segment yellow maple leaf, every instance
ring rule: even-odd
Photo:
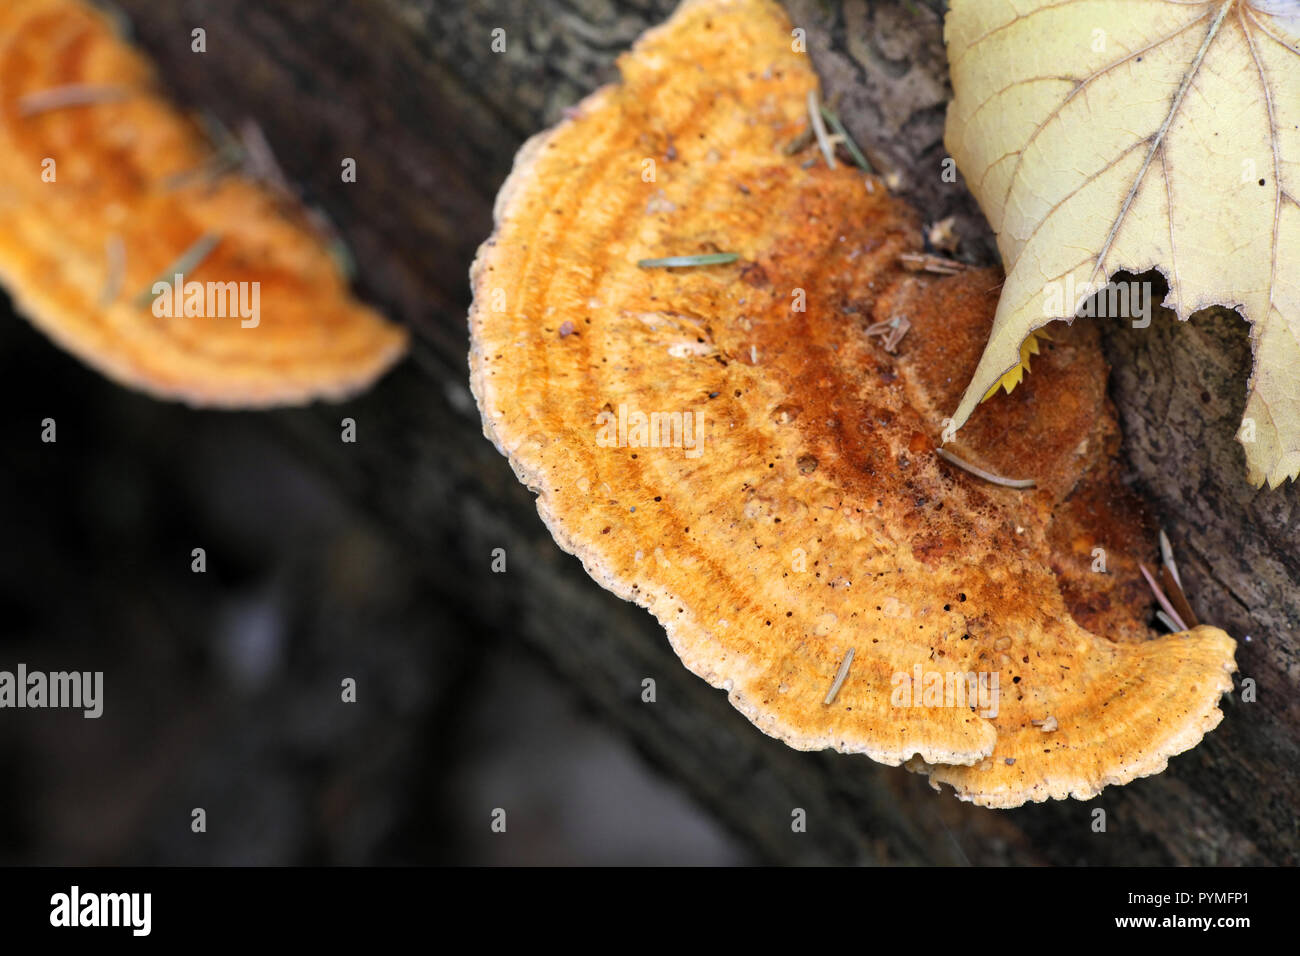
[[[1021,344],[1020,349],[1019,359],[1016,365],[993,384],[982,398],[981,402],[989,400],[997,391],[1000,386],[1009,394],[1018,386],[1023,379],[1025,373],[1030,370],[1031,357],[1039,353],[1039,339],[1051,340],[1049,336],[1040,330],[1030,332]]]
[[[954,91],[944,139],[995,231],[1007,274],[989,343],[952,421],[958,428],[1003,375],[1017,368],[1020,348],[1029,332],[1063,316],[1061,288],[1099,287],[1117,272],[1161,271],[1169,282],[1166,304],[1182,319],[1211,304],[1237,308],[1251,325],[1255,362],[1240,440],[1244,444],[1250,482],[1274,486],[1300,474],[1300,0],[954,0],[945,27]]]

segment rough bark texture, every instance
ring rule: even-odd
[[[1110,334],[1108,346],[1133,474],[1166,523],[1196,609],[1240,639],[1239,666],[1258,686],[1258,703],[1225,700],[1226,720],[1198,749],[1173,761],[1167,773],[1110,791],[1088,804],[1067,802],[992,813],[931,793],[923,779],[848,756],[797,753],[763,736],[677,662],[650,616],[599,590],[552,542],[506,463],[484,439],[466,384],[466,272],[476,247],[490,232],[490,204],[518,145],[588,91],[616,76],[612,61],[644,28],[668,15],[668,0],[356,0],[352,2],[231,0],[117,0],[178,98],[233,122],[252,116],[262,125],[288,175],[338,222],[360,266],[359,292],[417,331],[415,355],[371,394],[352,404],[265,416],[265,426],[372,511],[390,542],[405,549],[457,626],[525,641],[571,681],[574,691],[769,860],[795,862],[1297,863],[1297,821],[1300,562],[1293,549],[1297,488],[1255,492],[1244,483],[1243,455],[1232,437],[1243,406],[1250,351],[1242,323],[1223,316]],[[956,214],[964,258],[991,262],[993,243],[962,185],[940,180],[946,77],[937,4],[897,1],[828,3],[790,0],[791,17],[808,31],[810,51],[849,129],[927,219]],[[338,420],[355,416],[363,439],[355,446],[338,443]],[[358,183],[339,185],[339,162],[346,155],[358,160]],[[510,555],[509,574],[489,574],[490,551],[499,546]],[[640,681],[649,675],[658,681],[658,704],[641,704]],[[190,29],[208,29],[207,54],[190,53]],[[791,811],[807,810],[807,833],[792,833]],[[506,53],[490,49],[494,28],[506,30]],[[1094,808],[1107,810],[1106,832],[1093,832]]]

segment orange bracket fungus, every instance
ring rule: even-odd
[[[1032,377],[996,407],[981,407],[940,458],[945,419],[976,366],[993,318],[1000,273],[955,267],[928,272],[917,218],[874,176],[846,161],[829,167],[811,135],[818,82],[806,56],[792,50],[786,15],[769,0],[690,0],[621,60],[622,83],[596,91],[558,126],[526,143],[496,203],[497,228],[472,267],[471,378],[487,433],[531,490],[553,535],[603,587],[652,611],[685,665],[717,688],[759,728],[798,749],[831,748],[926,773],[975,803],[1003,808],[1051,798],[1089,798],[1105,787],[1157,772],[1219,722],[1218,698],[1232,688],[1234,641],[1212,626],[1157,637],[1148,625],[1153,605],[1138,565],[1154,555],[1157,531],[1117,473],[1118,435],[1095,329],[1081,322],[1042,341]]]
[[[6,0],[0,9],[0,279],[18,308],[54,341],[116,381],[162,397],[198,405],[256,407],[342,397],[369,385],[406,351],[405,332],[353,299],[323,236],[292,196],[231,170],[230,156],[217,154],[193,126],[156,92],[150,67],[116,34],[109,19],[79,0]]]

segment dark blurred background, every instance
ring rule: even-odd
[[[0,475],[0,668],[104,670],[104,716],[88,721],[77,711],[4,710],[0,726],[0,863],[92,863],[739,862],[749,855],[674,786],[655,776],[621,739],[599,726],[538,657],[511,634],[466,619],[447,603],[434,574],[391,545],[372,519],[311,470],[255,415],[198,412],[132,395],[87,371],[8,311],[0,328],[0,447],[7,449]],[[507,808],[507,835],[495,836],[487,825],[495,807]],[[56,419],[58,442],[41,444],[39,422]],[[191,833],[191,810],[207,810],[207,834]],[[357,703],[340,701],[344,677],[358,681]],[[206,548],[207,573],[190,571],[194,547]]]
[[[763,736],[677,661],[650,615],[603,592],[549,538],[526,491],[484,437],[467,383],[467,266],[491,227],[491,203],[519,144],[615,73],[614,57],[673,7],[668,0],[120,0],[114,5],[178,102],[237,126],[254,119],[305,202],[326,210],[359,264],[357,293],[414,331],[413,355],[369,393],[349,403],[256,414],[203,412],[151,400],[108,383],[40,336],[0,297],[0,668],[104,670],[106,705],[99,721],[71,712],[0,711],[0,863],[1116,863],[1149,864],[1297,862],[1295,678],[1288,673],[1300,570],[1268,571],[1287,541],[1294,488],[1259,505],[1241,490],[1237,458],[1217,473],[1168,470],[1142,439],[1182,414],[1179,396],[1126,398],[1120,408],[1159,409],[1159,424],[1126,419],[1137,482],[1165,515],[1202,502],[1199,548],[1182,565],[1205,609],[1235,633],[1273,634],[1238,656],[1268,702],[1252,712],[1227,700],[1224,726],[1166,773],[1098,797],[995,814],[932,792],[922,778],[860,758],[799,753]],[[947,91],[939,2],[790,0],[787,4],[850,131],[927,222],[954,214],[967,260],[992,262],[991,239],[961,183],[935,188]],[[1185,412],[1199,449],[1230,445],[1245,367],[1245,334],[1230,330],[1212,344],[1227,372],[1195,390],[1223,400]],[[1151,367],[1215,332],[1162,324],[1127,345],[1131,392],[1152,387]],[[1246,546],[1213,548],[1216,514],[1246,513],[1267,561]],[[1247,605],[1221,587],[1239,558],[1259,589]],[[358,183],[338,183],[338,157],[357,157]],[[207,54],[189,51],[194,26],[208,30]],[[343,416],[357,420],[357,443],[338,440]],[[57,420],[57,444],[40,442],[42,418]],[[1105,835],[1090,828],[1096,806],[1114,821]],[[657,703],[640,701],[642,678],[658,681]],[[357,680],[357,703],[340,701],[341,680]],[[193,548],[206,549],[207,573],[190,572]],[[191,810],[206,810],[207,833],[191,833]],[[507,573],[491,572],[492,549],[506,549]],[[493,809],[507,810],[507,833],[491,832]],[[791,831],[793,809],[807,811],[807,832]],[[489,49],[496,28],[506,30],[507,52]]]

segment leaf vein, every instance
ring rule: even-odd
[[[1252,32],[1247,25],[1244,7],[1239,7],[1239,17],[1244,36],[1262,88],[1269,126],[1269,134],[1273,165],[1273,179],[1275,195],[1271,248],[1270,278],[1268,288],[1268,304],[1270,311],[1273,306],[1278,267],[1279,236],[1282,202],[1281,164],[1279,150],[1278,134],[1271,87],[1259,58]]]
[[[1020,173],[1025,152],[1038,136],[1053,120],[1058,118],[1066,106],[1095,80],[1133,59],[1140,57],[1166,43],[1170,42],[1208,17],[1208,14],[1195,19],[1144,47],[1099,69],[1084,79],[1052,110],[1042,120],[1017,152],[1019,158],[1011,176],[1003,200],[1003,207],[1007,204]]]
[[[1206,54],[1217,35],[1225,18],[1236,0],[1225,0],[1212,23],[1192,64],[1172,101],[1168,115],[1152,141],[1152,146],[1122,205],[1119,213],[1105,242],[1097,256],[1093,279],[1102,267],[1124,222],[1153,159],[1155,150],[1159,148],[1181,106],[1187,91],[1198,74]]]

